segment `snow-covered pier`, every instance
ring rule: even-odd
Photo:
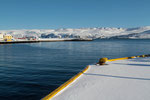
[[[62,39],[56,38],[49,38],[51,39],[43,38],[45,39],[33,40],[26,40],[12,41],[0,41],[0,44],[8,44],[21,43],[32,43],[45,42],[55,42],[68,41],[92,41],[92,39],[88,38],[90,39],[86,39],[78,38],[80,39],[76,38],[78,39],[72,38],[66,38]]]
[[[126,58],[111,59],[106,61],[106,64],[102,65],[96,64],[98,65],[90,65],[85,69],[77,75],[68,81],[51,93],[42,99],[45,100],[149,100],[150,98],[150,94],[149,96],[150,90],[150,59],[149,55],[140,55],[142,56],[124,57]]]
[[[7,41],[9,42],[5,41],[0,41],[0,44],[10,44],[23,43],[38,43],[40,41],[35,41],[31,40],[33,41]]]
[[[39,40],[37,41],[42,42],[50,42],[63,41],[92,41],[94,39],[89,38],[83,39],[85,38],[39,38]]]

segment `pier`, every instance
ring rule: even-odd
[[[84,39],[80,38],[82,39],[78,39],[72,38],[74,39],[70,38],[65,38],[67,39],[63,38],[65,39],[52,38],[48,39],[44,38],[46,39],[33,40],[19,41],[0,41],[0,44],[8,44],[21,43],[32,43],[45,42],[54,42],[67,41],[92,41],[92,39]]]
[[[128,57],[113,59],[102,58],[97,64],[87,66],[84,70],[80,72],[72,78],[58,88],[42,99],[43,100],[149,100],[150,96],[149,94],[150,92],[150,59],[149,55],[139,55],[141,56],[136,56]]]
[[[37,43],[41,41],[9,41],[11,42],[0,41],[0,44],[9,44],[22,43]]]

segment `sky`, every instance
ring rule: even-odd
[[[21,29],[48,29],[69,28],[77,28],[96,27],[122,27],[126,28],[130,27],[150,26],[150,0],[0,0],[0,30]]]

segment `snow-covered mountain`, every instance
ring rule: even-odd
[[[0,30],[0,33],[6,34],[10,34],[14,36],[15,37],[32,36],[42,37],[47,38],[95,38],[93,39],[100,38],[139,38],[141,39],[150,38],[150,26],[144,26],[146,27],[129,28],[111,28],[107,27],[95,28],[85,28],[73,29],[67,28],[69,29],[34,29],[26,30],[28,29],[16,30]]]

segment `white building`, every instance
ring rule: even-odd
[[[4,36],[1,32],[0,35],[0,41],[4,40]]]

